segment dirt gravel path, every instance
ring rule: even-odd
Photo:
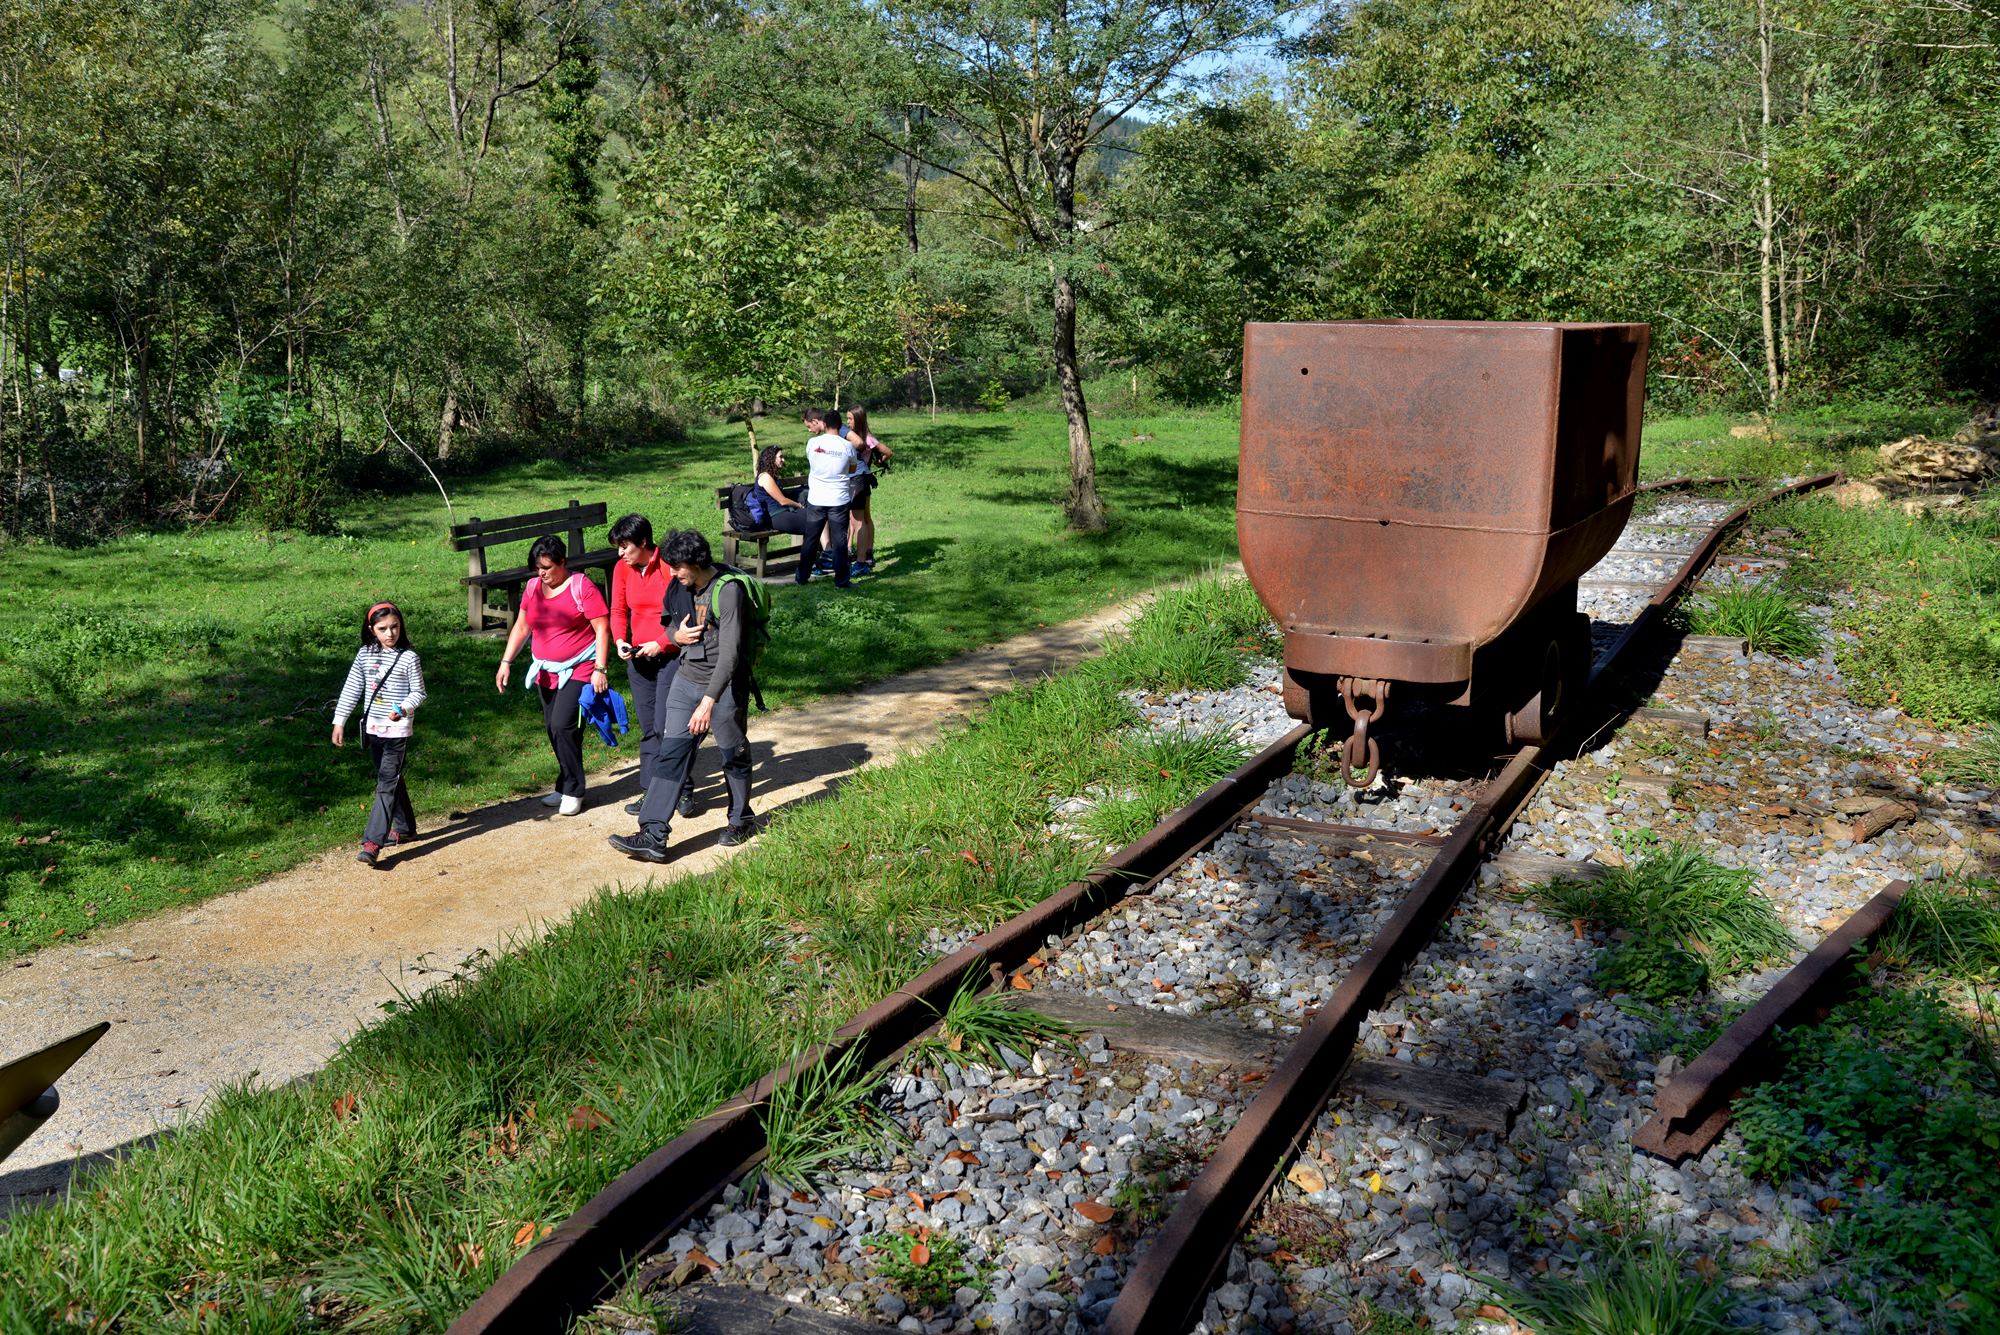
[[[467,812],[418,812],[423,838],[373,871],[357,863],[347,845],[258,885],[18,959],[0,970],[0,1046],[10,1058],[107,1018],[111,1031],[58,1085],[62,1108],[6,1162],[0,1177],[0,1211],[63,1187],[80,1158],[85,1164],[193,1115],[212,1088],[249,1077],[271,1085],[312,1073],[399,991],[416,993],[442,980],[477,949],[534,934],[604,888],[705,871],[731,854],[715,844],[723,822],[713,747],[703,747],[696,769],[710,809],[673,827],[674,863],[660,869],[629,861],[606,846],[606,836],[635,828],[622,806],[638,794],[635,762],[626,756],[593,775],[588,810],[562,819],[530,795]],[[756,808],[761,815],[823,793],[843,776],[927,744],[941,726],[1011,685],[1044,676],[1076,661],[1137,612],[1143,597],[1061,626],[1045,628],[857,692],[751,718]]]

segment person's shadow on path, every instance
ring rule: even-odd
[[[873,753],[866,743],[854,742],[780,753],[771,741],[752,740],[752,805],[758,795],[820,781],[822,785],[776,807],[758,811],[760,821],[782,810],[832,795],[847,776],[869,760]],[[453,812],[451,822],[423,836],[411,847],[385,851],[377,870],[389,872],[462,842],[526,821],[561,819],[535,795],[512,799],[467,812]],[[641,795],[636,764],[610,780],[591,788],[588,800],[592,807],[613,804],[621,807]],[[706,744],[696,753],[694,790],[709,808],[726,799],[711,744]],[[714,845],[721,832],[720,828],[674,844],[676,856]]]

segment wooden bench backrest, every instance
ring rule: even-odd
[[[481,551],[487,548],[522,541],[531,541],[545,533],[558,532],[565,536],[573,557],[585,551],[584,530],[607,523],[607,506],[601,502],[586,506],[573,499],[565,508],[488,520],[474,516],[467,522],[450,528],[452,550]]]

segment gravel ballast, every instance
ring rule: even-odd
[[[1258,1089],[1255,1064],[1208,1065],[1121,1052],[1118,1017],[1157,1012],[1210,1019],[1282,1039],[1322,1005],[1428,861],[1428,849],[1377,843],[1341,848],[1254,823],[1254,816],[1158,885],[1067,940],[1050,940],[1024,1000],[1054,992],[1088,999],[1107,1019],[1075,1052],[1041,1049],[1000,1072],[950,1066],[891,1077],[881,1101],[909,1141],[800,1193],[773,1186],[730,1195],[672,1240],[666,1274],[738,1285],[908,1331],[1090,1331],[1103,1321],[1148,1233]],[[1653,1021],[1620,1008],[1592,982],[1603,934],[1540,913],[1489,865],[1360,1036],[1360,1056],[1526,1084],[1527,1106],[1506,1134],[1466,1131],[1441,1118],[1338,1093],[1208,1303],[1205,1330],[1367,1330],[1370,1305],[1427,1319],[1433,1329],[1500,1333],[1478,1275],[1518,1281],[1590,1265],[1600,1223],[1642,1219],[1741,1292],[1738,1319],[1752,1330],[1863,1331],[1867,1317],[1843,1295],[1868,1279],[1817,1260],[1809,1242],[1836,1183],[1752,1181],[1733,1162],[1734,1137],[1676,1168],[1632,1152],[1629,1141],[1677,1064]],[[1813,607],[1822,649],[1809,661],[1693,649],[1657,662],[1650,705],[1706,717],[1707,736],[1637,719],[1554,771],[1506,838],[1506,851],[1617,865],[1656,839],[1694,842],[1720,864],[1747,869],[1798,942],[1792,959],[1720,985],[1723,999],[1750,999],[1891,878],[1932,876],[2000,846],[1992,793],[1924,783],[1920,770],[1947,737],[1896,714],[1854,705],[1834,657],[1833,606]],[[1482,778],[1424,773],[1415,750],[1389,760],[1386,779],[1364,793],[1300,773],[1273,786],[1257,813],[1420,834],[1445,832],[1469,807]],[[1225,731],[1254,749],[1287,731],[1275,664],[1261,664],[1236,689],[1138,698],[1146,727]],[[1733,502],[1658,496],[1598,575],[1662,580]],[[922,1307],[887,1281],[870,1236],[916,1231],[963,1246],[963,1277],[948,1301]],[[1645,603],[1645,593],[1585,586],[1600,652]],[[1858,841],[1852,825],[1887,802],[1905,806],[1892,825]],[[1055,832],[1090,800],[1080,795],[1053,813]]]

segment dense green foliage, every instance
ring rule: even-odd
[[[859,772],[829,797],[781,812],[758,841],[715,872],[600,896],[536,942],[480,960],[355,1036],[320,1075],[271,1090],[232,1089],[211,1100],[198,1122],[88,1177],[67,1201],[15,1216],[0,1234],[0,1329],[39,1330],[74,1319],[86,1328],[125,1330],[441,1330],[534,1239],[608,1182],[756,1076],[815,1041],[928,963],[927,931],[981,930],[1076,878],[1100,857],[1093,844],[1048,835],[1051,800],[1123,783],[1145,753],[1125,689],[1158,689],[1170,668],[1142,648],[1122,647],[1102,666],[1008,693],[925,753]],[[809,1175],[876,1123],[851,1099],[830,1119],[811,1095],[784,1104],[786,1160],[771,1171]],[[1224,648],[1241,638],[1240,597],[1209,581],[1179,607]],[[1185,773],[1169,800],[1192,798],[1209,776]]]
[[[1920,990],[1870,992],[1836,1009],[1824,1023],[1783,1036],[1784,1078],[1755,1086],[1737,1099],[1735,1112],[1746,1168],[1777,1179],[1804,1173],[1840,1184],[1821,1208],[1837,1213],[1831,1245],[1869,1260],[1868,1306],[1899,1321],[1890,1327],[1986,1331],[2000,1320],[2000,1131],[2000,1071],[1995,1070],[1991,1034],[1968,1024],[1936,993]]]
[[[1374,316],[1643,319],[1655,326],[1655,404],[1806,405],[1848,395],[1907,402],[1995,388],[1996,210],[1989,169],[2000,146],[2000,21],[1989,8],[1820,0],[1592,0],[1339,0],[1276,48],[1269,0],[1100,4],[662,5],[646,0],[133,0],[80,12],[45,0],[0,1],[0,533],[87,542],[130,525],[197,521],[235,505],[269,528],[326,529],[334,490],[367,471],[471,465],[499,450],[583,457],[618,439],[670,439],[691,419],[804,395],[915,405],[932,390],[959,406],[1050,393],[1068,417],[1068,518],[1082,529],[1103,521],[1084,381],[1109,376],[1186,401],[1233,394],[1244,320]],[[1227,63],[1260,42],[1267,58],[1251,73]]]

